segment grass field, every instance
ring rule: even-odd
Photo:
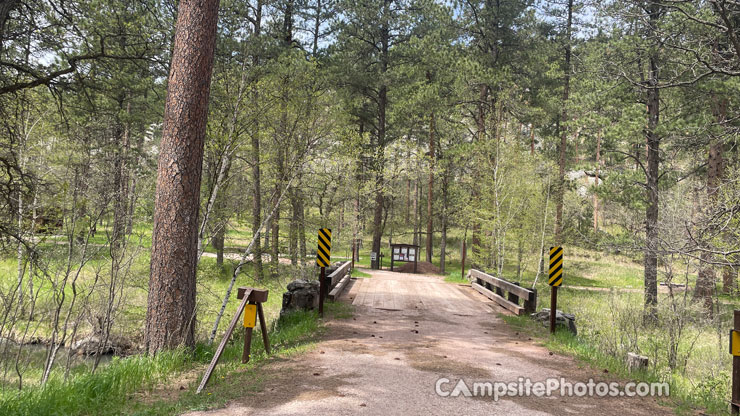
[[[218,341],[211,346],[200,342],[194,351],[178,350],[162,353],[154,357],[139,355],[115,359],[95,374],[83,373],[73,376],[67,383],[58,377],[53,378],[44,388],[32,387],[19,391],[5,390],[0,393],[0,415],[30,416],[60,414],[74,415],[171,415],[187,411],[223,406],[226,401],[242,395],[259,383],[259,378],[254,377],[258,368],[270,359],[288,356],[308,348],[323,332],[322,321],[315,312],[296,312],[270,322],[268,331],[273,352],[272,356],[267,356],[260,334],[254,334],[251,361],[247,366],[241,364],[242,343],[240,330],[235,332],[225,350],[206,390],[201,395],[195,395],[194,391],[206,366],[213,356]],[[327,319],[341,319],[351,317],[351,309],[348,305],[329,303],[327,307]],[[182,392],[178,390],[181,385],[187,389]],[[274,306],[266,308],[274,313]]]

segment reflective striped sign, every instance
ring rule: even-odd
[[[561,286],[563,279],[562,272],[563,274],[563,249],[559,246],[550,248],[549,278],[548,285],[557,287]]]
[[[317,265],[321,267],[326,267],[330,266],[331,240],[331,229],[323,228],[319,229],[318,236],[317,261]]]

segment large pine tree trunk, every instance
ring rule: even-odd
[[[564,65],[564,79],[562,100],[561,104],[562,108],[561,116],[558,125],[560,136],[558,164],[558,186],[556,194],[556,215],[554,240],[557,245],[563,245],[562,235],[563,221],[563,204],[565,188],[565,173],[567,136],[568,130],[565,125],[568,120],[568,105],[570,89],[571,55],[571,38],[572,28],[573,0],[568,0],[566,31],[566,41]]]
[[[300,190],[301,188],[301,184],[299,180],[298,191],[298,209],[297,207],[298,215],[298,237],[299,251],[300,261],[302,265],[306,265],[306,257],[307,253],[306,244],[305,221],[305,211],[304,196]]]
[[[441,228],[440,251],[440,269],[442,274],[444,274],[446,269],[445,265],[446,259],[446,245],[448,222],[448,174],[446,170],[443,172],[442,183],[442,205]]]
[[[295,188],[291,188],[290,192],[291,212],[291,217],[289,237],[289,250],[291,262],[292,265],[298,265],[298,237],[299,207],[298,203],[297,192]]]
[[[602,134],[602,130],[600,128],[597,133],[596,163],[595,174],[595,187],[599,187],[600,163],[600,154]],[[598,231],[598,227],[599,205],[598,196],[595,192],[593,198],[593,226],[594,232]]]
[[[724,172],[725,162],[723,153],[724,151],[724,142],[717,141],[712,143],[710,150],[710,169],[714,167],[714,174],[712,182],[710,186],[713,198],[716,199],[716,194],[724,179]],[[717,123],[720,128],[724,128],[724,126],[727,121],[727,113],[728,101],[727,97],[720,95],[715,95],[714,100],[714,106],[713,110]],[[737,278],[738,274],[737,269],[732,266],[726,265],[723,268],[723,293],[728,294],[733,294],[737,288]]]
[[[114,162],[113,167],[113,223],[110,241],[110,253],[112,261],[112,276],[116,276],[121,258],[121,248],[127,233],[128,216],[130,212],[128,208],[129,196],[129,165],[128,161],[130,149],[130,124],[127,122],[122,122],[118,116],[116,122],[117,126]],[[127,96],[125,93],[121,92],[118,99],[119,109],[122,112],[124,108],[124,102]],[[131,110],[131,106],[130,102],[126,104],[126,114],[130,116]]]
[[[376,181],[375,185],[376,189],[374,215],[372,250],[373,252],[380,253],[382,235],[383,231],[383,219],[384,191],[383,189],[384,183],[383,171],[384,167],[384,148],[386,144],[386,116],[388,101],[387,97],[388,91],[387,87],[384,83],[379,87],[378,102],[378,116],[376,152]],[[381,43],[380,70],[384,77],[387,72],[389,61],[389,49],[391,38],[390,30],[384,22],[381,31]],[[390,0],[384,0],[384,9],[388,8],[390,4]]]
[[[277,276],[278,269],[280,241],[280,228],[281,210],[279,205],[275,210],[272,220],[272,229],[271,258],[270,258],[272,274]],[[277,161],[277,177],[275,183],[275,203],[278,203],[278,199],[283,188],[284,168],[284,149],[281,148],[279,142],[277,152],[278,156]]]
[[[220,269],[223,265],[224,257],[225,233],[225,223],[219,223],[212,238],[212,246],[216,249],[217,255],[216,259],[217,265]]]
[[[410,178],[406,178],[406,198],[405,219],[405,223],[408,224],[409,222],[410,211],[411,203],[411,182]]]
[[[263,276],[262,253],[262,248],[259,234],[262,223],[261,216],[262,207],[261,200],[261,181],[260,158],[260,134],[259,115],[255,115],[254,126],[251,136],[252,166],[253,203],[252,206],[252,233],[258,237],[254,239],[252,254],[254,265],[254,276],[257,281],[261,280]],[[255,19],[253,36],[259,37],[261,33],[261,24],[263,1],[258,0],[255,11]],[[254,65],[259,66],[260,59],[259,52],[254,55]],[[253,91],[254,102],[259,102],[259,94],[257,90]]]
[[[724,169],[723,152],[723,144],[721,140],[713,140],[710,144],[708,158],[707,179],[708,211],[710,211],[716,200],[718,190],[721,184]],[[702,301],[709,312],[713,305],[713,298],[716,276],[711,263],[713,259],[710,253],[702,253],[701,258],[701,268],[698,274],[693,299]],[[718,123],[723,125],[726,114],[726,105],[721,98],[713,97],[714,101],[713,111]],[[734,282],[731,270],[723,270],[723,290],[726,294],[730,292]]]
[[[419,199],[419,187],[418,178],[416,178],[414,184],[414,195],[413,208],[414,212],[413,225],[413,244],[418,246],[419,242],[418,238],[419,232],[419,217],[418,213]]]
[[[646,195],[647,202],[645,227],[646,243],[644,253],[644,298],[646,310],[646,316],[655,317],[655,307],[657,303],[657,292],[658,234],[659,194],[658,181],[659,177],[660,137],[657,132],[660,116],[660,98],[658,60],[657,51],[653,51],[649,57],[649,70],[647,96],[648,119],[646,133],[647,150]],[[660,8],[656,1],[652,1],[650,11],[650,26],[655,30],[659,18]]]
[[[172,60],[168,83],[168,89],[159,159],[155,204],[149,289],[145,335],[145,345],[149,354],[181,345],[194,346],[197,250],[199,202],[204,144],[210,87],[214,56],[219,0],[181,0],[179,4]]]
[[[436,158],[435,147],[435,117],[433,112],[430,117],[430,130],[429,134],[430,158],[430,169],[428,183],[427,210],[427,222],[426,245],[426,261],[431,263],[432,259],[433,233],[433,195],[435,159]]]
[[[487,102],[488,88],[486,85],[480,85],[479,98],[477,105],[478,114],[476,118],[477,132],[477,142],[481,146],[485,138],[485,103]],[[472,232],[471,243],[472,247],[471,268],[480,267],[481,258],[481,222],[476,218],[472,218]],[[478,171],[479,166],[474,167],[474,176],[475,182],[472,189],[472,203],[477,204],[480,199],[479,187],[477,185],[480,174]]]

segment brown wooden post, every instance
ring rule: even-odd
[[[467,241],[463,240],[462,245],[462,250],[461,269],[461,278],[465,278],[465,271],[466,251],[466,242]]]
[[[266,322],[263,310],[262,303],[258,301],[257,306],[258,316],[259,318],[263,341],[264,347],[267,354],[271,354],[270,344],[269,341],[267,329]]]
[[[557,294],[558,286],[551,286],[551,297],[550,320],[550,333],[554,333],[555,331],[556,320],[557,304]]]
[[[320,271],[320,280],[319,303],[319,314],[322,318],[323,316],[323,308],[324,300],[325,284],[326,286],[325,279],[325,268],[321,266]]]
[[[519,303],[519,296],[516,295],[516,294],[509,292],[507,296],[507,298],[509,301],[514,303],[518,305]],[[520,283],[518,282],[514,282],[512,283],[520,287]]]
[[[245,330],[244,339],[244,343],[242,359],[242,363],[245,364],[249,362],[251,350],[251,343],[253,328],[247,327]],[[254,302],[250,301],[249,304],[254,304]]]
[[[231,323],[230,323],[225,335],[218,347],[212,359],[210,364],[207,368],[199,386],[196,391],[196,394],[200,393],[208,382],[215,367],[224,349],[244,310],[252,290],[251,288],[245,288],[242,292],[244,297],[237,310],[237,312],[232,319]]]
[[[529,313],[534,313],[536,310],[537,304],[536,306],[537,300],[537,289],[533,288],[532,290],[531,288],[532,293],[529,299],[524,301],[524,307],[526,312]]]
[[[734,416],[740,414],[740,356],[733,356],[732,361],[733,365],[732,370],[731,411]],[[733,327],[735,331],[740,331],[740,310],[734,310],[734,323]]]
[[[356,244],[356,239],[353,239],[352,248],[351,262],[352,262],[351,266],[352,270],[354,270],[355,264]]]

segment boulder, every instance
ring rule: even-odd
[[[99,352],[103,355],[107,354],[111,354],[115,352],[114,344],[110,340],[103,345],[103,338],[95,335],[91,335],[75,341],[71,346],[71,349],[75,351],[76,354],[81,355],[86,355],[90,356],[95,355]]]
[[[562,311],[556,309],[556,328],[559,327],[569,330],[573,335],[577,335],[577,328],[575,322],[576,318],[574,314],[563,313]],[[549,326],[550,318],[550,308],[543,308],[540,312],[532,313],[532,318],[540,322],[545,326]]]
[[[283,295],[283,300],[282,304],[281,315],[286,312],[294,310],[310,310],[318,308],[319,298],[319,290],[320,286],[318,281],[299,279],[293,281],[287,285],[287,290]]]
[[[116,354],[114,355],[127,355],[139,349],[133,345],[131,341],[123,337],[110,336],[105,345],[101,345],[104,339],[103,335],[88,335],[72,343],[69,348],[78,355],[94,356],[99,353],[102,355]]]

